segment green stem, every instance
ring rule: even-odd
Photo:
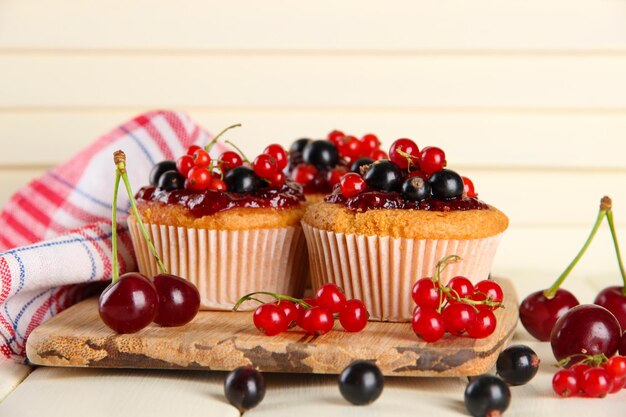
[[[607,211],[602,205],[598,213],[597,218],[588,238],[583,246],[577,255],[563,272],[557,279],[553,285],[548,289],[544,291],[544,296],[549,299],[553,298],[560,286],[564,281],[582,257],[586,251],[596,234]]]
[[[207,152],[211,152],[210,151],[220,137],[227,131],[234,128],[242,126],[240,122],[239,124],[232,125],[224,129],[216,136],[204,147]]]
[[[259,300],[253,297],[253,296],[257,294],[266,295],[272,296],[278,300],[284,300],[293,302],[302,306],[306,309],[311,308],[311,305],[307,303],[300,299],[295,298],[290,296],[270,292],[262,291],[254,292],[245,295],[241,297],[233,307],[233,311],[237,311],[241,304],[246,301],[253,300],[259,302]]]
[[[613,214],[612,210],[609,210],[606,215],[608,224],[610,229],[615,250],[618,262],[624,285],[622,292],[622,294],[626,296],[626,274],[624,266],[622,260],[619,246],[618,242],[614,223]]]
[[[112,220],[111,225],[112,229],[111,233],[112,245],[112,283],[118,282],[120,275],[119,270],[119,266],[117,244],[117,205],[120,177],[119,171],[116,168],[115,176],[115,180],[113,197],[112,212]]]
[[[237,150],[242,157],[243,161],[247,163],[250,163],[249,159],[246,157],[242,150],[233,143],[229,141],[225,141],[225,143],[231,146]]]
[[[118,173],[121,177],[124,183],[130,202],[133,214],[135,215],[137,221],[141,232],[152,254],[155,258],[159,269],[161,273],[167,273],[167,269],[165,267],[152,242],[143,222],[137,207],[136,203],[128,177],[126,167],[125,154],[121,151],[117,151],[115,154],[115,161]]]

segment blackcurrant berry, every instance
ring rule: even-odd
[[[411,177],[404,181],[402,188],[402,192],[404,196],[407,200],[414,201],[421,201],[426,199],[430,197],[431,193],[429,184],[423,179],[419,177]]]
[[[496,363],[497,373],[504,381],[510,385],[523,385],[530,381],[536,374],[538,370],[540,361],[536,353],[530,347],[523,345],[515,345],[509,347],[500,353]]]
[[[250,366],[243,366],[235,369],[227,375],[224,385],[224,393],[229,402],[234,406],[242,413],[258,405],[263,399],[265,395],[266,389],[264,377],[261,373]]]
[[[368,158],[361,158],[357,160],[350,166],[350,171],[354,172],[358,174],[361,174],[361,167],[372,164],[374,162],[372,159]]]
[[[372,188],[379,189],[387,191],[391,191],[397,188],[401,179],[401,172],[399,166],[388,160],[380,160],[372,164],[366,172],[364,178],[368,186]]]
[[[483,417],[501,415],[509,407],[511,396],[510,390],[506,383],[497,377],[489,375],[481,375],[471,380],[466,388],[464,398],[465,405],[470,414],[474,417]]]
[[[380,370],[374,363],[366,361],[355,361],[346,367],[339,376],[339,388],[342,395],[346,400],[355,405],[365,405],[373,402],[382,394],[384,383],[384,379]]]
[[[307,138],[302,138],[293,142],[289,150],[290,154],[292,155],[297,154],[301,154],[303,151],[306,145],[313,141],[312,140]]]
[[[251,192],[256,190],[261,187],[262,181],[251,168],[243,166],[239,166],[227,172],[224,178],[228,191],[239,193]]]
[[[445,200],[461,197],[464,190],[464,185],[461,176],[452,170],[444,169],[433,174],[429,179],[429,183],[431,190],[433,196],[438,199]]]
[[[334,167],[339,162],[339,153],[337,147],[329,141],[325,140],[317,140],[306,144],[302,152],[303,159],[305,163],[313,165],[319,168],[323,168]]]
[[[176,170],[170,170],[162,174],[159,179],[157,184],[158,188],[160,188],[166,191],[171,191],[180,189],[184,188],[185,177]]]
[[[151,185],[156,186],[158,185],[160,177],[166,172],[172,170],[177,171],[176,161],[164,160],[154,165],[150,173],[149,177],[149,181]]]

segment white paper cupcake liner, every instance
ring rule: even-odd
[[[420,278],[433,276],[435,264],[442,258],[449,255],[457,255],[463,258],[462,262],[449,265],[442,274],[442,281],[445,283],[454,276],[462,275],[475,282],[488,278],[501,235],[481,239],[463,240],[426,240],[336,233],[312,227],[303,222],[303,229],[307,241],[313,290],[326,283],[334,283],[344,290],[348,298],[357,298],[364,302],[370,314],[370,320],[401,322],[411,321],[414,304],[411,295],[413,283]]]
[[[241,230],[210,230],[150,224],[144,224],[165,266],[170,273],[183,277],[196,285],[201,295],[201,309],[214,310],[230,310],[241,296],[254,291],[269,291],[298,297],[302,296],[308,272],[308,260],[305,244],[305,238],[301,227]],[[131,216],[128,223],[140,273],[153,276],[159,273],[157,264],[150,252],[148,246],[142,236],[136,220]],[[249,302],[241,305],[241,310],[256,309],[257,303]]]

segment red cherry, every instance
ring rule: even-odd
[[[456,335],[460,335],[466,330],[468,326],[476,321],[476,311],[472,306],[462,303],[455,303],[447,306],[442,313],[445,329],[450,333]]]
[[[270,186],[274,188],[279,188],[283,186],[287,177],[283,171],[278,171],[271,177],[267,179],[270,181]]]
[[[276,160],[271,156],[266,154],[262,154],[257,156],[253,162],[252,167],[254,171],[259,177],[264,178],[270,178],[275,175],[278,170],[278,166]]]
[[[208,189],[215,191],[226,191],[227,187],[226,183],[222,180],[218,178],[212,178],[209,184]]]
[[[388,159],[388,155],[383,151],[379,149],[374,151],[370,154],[370,158],[374,160],[374,161]]]
[[[425,342],[434,342],[442,338],[445,332],[445,327],[443,318],[441,314],[434,310],[422,308],[418,308],[412,320],[412,327],[417,336],[421,337]]]
[[[475,192],[474,184],[473,183],[469,178],[463,176],[460,178],[462,178],[464,186],[464,193],[469,197],[477,197],[477,195]]]
[[[211,158],[209,154],[203,149],[197,149],[193,154],[194,165],[197,167],[204,168],[208,167],[211,161]]]
[[[211,174],[206,168],[198,167],[194,167],[189,171],[188,176],[187,187],[192,190],[201,191],[207,189],[212,179]]]
[[[519,307],[520,320],[527,331],[534,337],[542,341],[549,341],[552,329],[559,318],[563,316],[567,311],[580,304],[572,292],[559,288],[553,298],[546,298],[543,291],[538,291],[531,294],[524,299]]]
[[[287,330],[289,324],[284,312],[283,309],[273,304],[261,304],[255,311],[253,315],[253,321],[258,330],[269,336],[272,336],[283,332]]]
[[[187,177],[190,170],[194,167],[194,163],[193,158],[189,155],[184,155],[177,159],[176,165],[178,172],[185,177]]]
[[[192,155],[198,150],[204,149],[201,147],[196,145],[192,145],[188,147],[186,154],[190,156],[194,156]]]
[[[566,369],[561,369],[554,374],[552,381],[552,386],[555,393],[561,397],[565,398],[575,396],[577,395],[580,389],[578,385],[578,380],[574,372],[570,370]]]
[[[169,327],[181,326],[187,324],[197,315],[200,305],[200,296],[196,286],[192,283],[180,277],[170,274],[158,274],[153,277],[153,281],[159,298],[159,304],[157,313],[154,322],[162,326]]]
[[[459,276],[453,278],[448,282],[447,286],[452,292],[448,299],[452,302],[456,299],[455,295],[458,295],[459,298],[467,298],[471,296],[474,292],[474,286],[468,278]]]
[[[297,182],[301,184],[306,185],[312,182],[315,178],[317,174],[317,170],[314,165],[306,164],[300,164],[295,167],[292,173],[292,179]]]
[[[601,398],[607,395],[610,389],[610,377],[604,368],[591,368],[584,372],[582,381],[580,383],[580,388],[587,396],[595,398]]]
[[[241,157],[238,153],[231,151],[225,151],[219,156],[218,161],[222,170],[226,172],[243,164],[243,161]]]
[[[263,154],[267,154],[274,158],[276,162],[278,169],[282,171],[288,164],[288,160],[287,153],[281,145],[276,144],[272,144],[267,146],[263,152]]]
[[[434,173],[442,170],[446,165],[446,159],[444,151],[437,147],[426,147],[422,149],[420,156],[421,160],[420,163],[420,167],[422,171],[430,175]]]
[[[619,349],[619,354],[625,356],[626,356],[626,333],[625,331],[620,340]]]
[[[328,283],[323,285],[317,290],[315,298],[319,307],[323,307],[331,313],[340,313],[346,306],[346,298],[342,290],[337,285],[330,283]]]
[[[439,287],[438,283],[429,278],[422,278],[415,283],[412,289],[412,297],[414,301],[419,307],[431,309],[436,309],[439,307],[441,299]]]
[[[366,183],[364,179],[358,174],[354,173],[347,173],[341,177],[340,183],[340,189],[342,194],[347,198],[352,198],[358,195],[366,189]]]
[[[355,299],[351,299],[346,302],[346,306],[339,314],[339,319],[340,323],[345,330],[349,332],[359,332],[365,328],[368,321],[369,315],[365,305],[362,301]]]
[[[345,135],[342,131],[338,130],[333,130],[328,134],[327,139],[331,142],[337,146],[340,142],[340,141]]]
[[[496,325],[496,320],[495,316],[492,311],[488,310],[480,310],[476,315],[475,321],[469,324],[466,329],[469,336],[476,339],[480,339],[485,338],[489,336],[495,331]]]
[[[282,309],[286,317],[288,324],[288,328],[293,326],[297,323],[300,314],[296,306],[296,304],[288,300],[278,300],[273,303],[277,306]]]
[[[118,333],[134,333],[148,326],[155,318],[158,310],[159,302],[157,291],[153,283],[146,277],[138,273],[126,273],[115,282],[106,287],[99,297],[99,314],[103,322],[110,328]]]
[[[619,322],[622,329],[626,329],[626,297],[623,292],[624,286],[612,286],[604,289],[596,296],[594,303],[603,307],[613,313]]]
[[[380,141],[376,135],[370,133],[363,136],[361,140],[361,151],[362,155],[368,156],[372,154],[374,151],[379,149],[380,145]]]
[[[324,308],[319,306],[316,306],[306,310],[301,320],[301,327],[308,333],[314,335],[322,335],[332,330],[334,323],[334,318],[332,314]]]
[[[402,138],[393,142],[389,151],[389,159],[402,169],[406,169],[410,166],[418,166],[420,153],[418,147],[415,142],[407,138]]]

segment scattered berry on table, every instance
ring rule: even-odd
[[[266,390],[266,386],[264,378],[261,373],[250,366],[243,366],[235,369],[228,374],[224,383],[224,394],[228,401],[242,413],[259,405],[264,398]]]
[[[366,405],[371,403],[378,399],[382,393],[384,386],[384,378],[381,371],[374,363],[367,361],[355,361],[346,367],[339,376],[338,384],[341,395],[349,402],[354,405]]]
[[[539,368],[540,361],[538,355],[530,347],[523,345],[513,345],[502,351],[498,357],[496,365],[497,373],[504,381],[510,385],[522,385],[528,383],[536,374]]]
[[[464,397],[464,401],[467,411],[474,417],[489,417],[502,415],[507,409],[510,403],[511,397],[511,393],[507,384],[499,378],[491,375],[482,375],[471,379],[466,388]]]

